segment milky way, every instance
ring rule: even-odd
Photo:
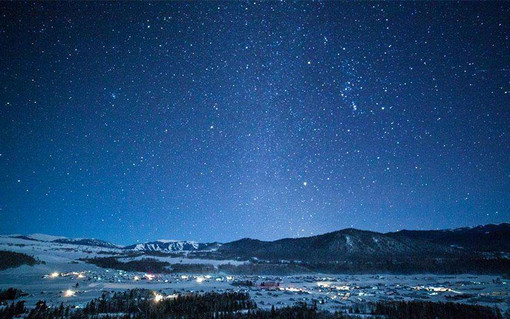
[[[0,233],[45,233],[77,237],[96,237],[122,244],[161,238],[225,241],[248,237],[270,240],[284,237],[309,236],[348,227],[380,231],[456,227],[508,221],[510,217],[510,3],[389,3],[293,2],[95,3],[5,3],[0,3]]]

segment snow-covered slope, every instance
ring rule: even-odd
[[[29,235],[9,235],[6,237],[28,240],[33,241],[46,242],[50,242],[63,244],[67,244],[87,246],[91,246],[109,248],[121,248],[116,245],[102,240],[90,238],[68,238],[60,236],[55,236],[43,234],[31,234]]]
[[[27,237],[33,239],[33,240],[44,241],[54,241],[59,239],[63,239],[66,237],[60,236],[56,236],[44,234],[36,233],[35,234],[27,235]]]
[[[45,274],[49,274],[55,271],[70,271],[95,270],[100,269],[96,266],[85,262],[84,259],[95,258],[113,257],[118,258],[122,262],[126,262],[136,260],[142,260],[149,257],[154,259],[172,264],[210,264],[216,267],[221,264],[225,264],[238,265],[244,263],[233,260],[216,260],[189,258],[184,254],[177,256],[169,254],[165,255],[148,256],[143,254],[144,250],[134,251],[125,249],[121,247],[103,247],[95,245],[88,245],[78,244],[72,241],[80,242],[83,240],[92,241],[85,239],[71,239],[62,243],[61,239],[50,241],[35,240],[29,235],[0,235],[0,251],[9,251],[26,254],[33,257],[42,263],[32,266],[22,266],[24,270],[36,271],[38,273],[37,278]],[[180,241],[165,241],[169,244],[178,242]],[[1,270],[0,272],[0,286],[2,283]],[[205,245],[195,243],[199,248]],[[187,247],[184,244],[183,249]]]
[[[24,235],[16,234],[14,235],[7,235],[3,237],[37,242],[52,243],[76,245],[116,249],[120,248],[128,250],[133,250],[143,252],[184,252],[202,250],[211,250],[216,248],[220,245],[216,243],[205,244],[194,241],[182,240],[163,240],[165,239],[125,246],[121,246],[102,240],[91,238],[68,238],[60,236],[56,236],[41,234],[36,234]]]
[[[77,238],[78,239],[60,238],[62,239],[57,239],[52,242],[63,243],[78,245],[91,246],[110,248],[118,248],[120,247],[116,245],[102,240],[95,239]]]
[[[170,252],[177,252],[192,251],[208,249],[210,245],[206,244],[202,244],[194,241],[165,240],[164,240],[159,240],[151,242],[137,244],[125,247],[125,249],[130,249],[138,251],[147,251]]]

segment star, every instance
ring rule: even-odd
[[[385,232],[401,229],[448,228],[509,221],[510,198],[500,194],[508,188],[508,91],[508,63],[504,53],[510,51],[510,4],[504,1],[479,4],[446,3],[443,10],[435,10],[430,3],[361,3],[312,2],[267,2],[239,4],[232,2],[159,2],[137,6],[121,2],[5,2],[2,20],[2,37],[8,49],[0,51],[5,66],[0,73],[2,116],[0,167],[1,233],[47,232],[70,237],[95,237],[126,245],[140,238],[177,238],[224,242],[245,237],[267,240],[323,233],[349,227]],[[116,21],[101,19],[115,10]]]

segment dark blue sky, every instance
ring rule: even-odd
[[[380,231],[444,228],[510,221],[510,3],[422,3],[267,2],[121,3],[40,3],[0,3],[0,233],[45,233],[75,237],[95,237],[123,244],[162,238],[225,241],[248,237],[271,239],[318,234],[348,227]]]

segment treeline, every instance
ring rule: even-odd
[[[402,302],[379,302],[376,304],[372,314],[385,316],[386,318],[397,319],[434,319],[438,318],[459,319],[501,319],[503,317],[498,309],[489,307],[448,302],[449,303],[435,302],[428,302],[416,301]]]
[[[217,269],[212,265],[208,264],[172,264],[152,258],[147,258],[125,262],[119,261],[118,257],[97,257],[83,260],[101,267],[129,271],[160,273],[215,273],[220,272],[235,275],[262,275],[266,274],[277,275],[293,275],[311,273],[354,274],[388,273],[401,274],[425,273],[446,274],[476,273],[481,274],[510,274],[510,259],[500,258],[429,258],[423,257],[393,258],[354,258],[343,261],[313,262],[300,262],[292,261],[280,262],[276,261],[272,262],[254,261],[239,265],[225,264],[219,265]]]
[[[103,296],[92,300],[83,308],[74,308],[62,305],[55,307],[50,307],[43,301],[39,301],[34,308],[29,311],[25,306],[23,301],[11,304],[0,309],[0,319],[10,319],[14,317],[24,317],[30,319],[46,319],[55,318],[78,319],[118,318],[133,319],[214,319],[350,319],[363,317],[393,319],[438,319],[442,318],[455,319],[495,319],[510,318],[508,311],[504,318],[498,309],[483,306],[454,303],[440,303],[416,301],[408,302],[389,302],[363,303],[349,308],[345,313],[321,311],[317,308],[317,304],[309,305],[301,303],[291,307],[275,308],[268,310],[258,309],[256,304],[247,293],[213,293],[180,295],[171,297],[158,295],[151,291],[137,289]]]
[[[108,318],[127,318],[136,319],[149,318],[153,319],[178,318],[200,319],[205,318],[219,318],[223,315],[234,314],[244,310],[252,310],[257,308],[256,304],[247,293],[212,293],[179,295],[174,298],[165,298],[157,299],[153,292],[146,290],[133,290],[115,294],[110,296],[104,295],[91,301],[83,309],[74,309],[68,306],[48,307],[45,301],[39,301],[33,309],[28,312],[23,302],[14,303],[0,310],[0,319],[9,319],[17,316],[21,316],[31,319],[67,318],[71,319]]]
[[[462,258],[428,258],[424,257],[420,258],[379,259],[375,260],[370,258],[361,258],[344,261],[326,262],[273,262],[269,263],[265,262],[253,262],[240,265],[235,265],[227,264],[218,266],[218,270],[227,274],[244,275],[261,275],[265,274],[280,275],[291,275],[311,273],[352,274],[365,274],[382,273],[405,274],[425,273],[446,274],[479,273],[477,274],[506,274],[510,273],[510,259],[498,258],[489,259],[479,258],[466,259]]]
[[[498,258],[489,259],[483,258],[430,258],[423,257],[419,258],[390,258],[374,260],[372,259],[355,259],[346,261],[317,263],[300,263],[301,266],[306,268],[313,272],[340,273],[348,273],[353,274],[383,272],[399,274],[427,273],[444,274],[458,274],[467,273],[490,274],[506,274],[510,272],[510,259]]]
[[[20,297],[29,295],[21,290],[17,289],[11,287],[5,290],[0,290],[0,304],[1,306],[2,302],[9,300],[14,300]]]
[[[0,307],[0,319],[10,319],[14,317],[17,317],[27,312],[27,310],[24,304],[24,301],[20,301],[15,303],[13,302],[5,307]]]
[[[11,268],[18,267],[25,264],[32,266],[36,264],[38,261],[31,256],[21,253],[0,250],[0,270]]]
[[[104,268],[108,268],[127,271],[143,272],[156,273],[168,273],[172,272],[167,268],[171,263],[159,261],[153,258],[149,258],[138,260],[134,260],[126,262],[121,262],[115,257],[104,257],[100,258],[96,258],[82,259],[82,260],[100,267]]]
[[[81,259],[82,260],[100,267],[128,271],[169,274],[167,273],[214,273],[218,271],[214,266],[209,264],[172,264],[152,258],[146,258],[139,260],[134,260],[126,262],[122,262],[118,260],[118,257],[95,257],[97,258]]]
[[[202,316],[209,314],[228,312],[234,312],[247,309],[255,309],[256,305],[246,293],[215,293],[179,295],[174,298],[166,298],[162,297],[160,301],[155,301],[155,295],[151,292],[144,290],[130,290],[132,291],[121,293],[116,293],[110,298],[103,297],[99,299],[93,300],[86,305],[83,310],[78,311],[75,315],[84,315],[88,317],[106,313],[118,313],[129,314],[131,318],[180,318],[184,317],[193,318],[202,318]]]

